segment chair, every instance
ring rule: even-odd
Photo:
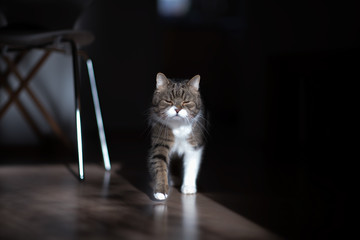
[[[88,73],[97,123],[104,164],[106,170],[110,170],[111,166],[109,156],[101,112],[93,67],[93,63],[84,51],[80,51],[79,48],[89,44],[94,40],[94,36],[88,31],[75,30],[74,25],[79,16],[85,8],[89,5],[91,1],[79,0],[63,0],[59,1],[51,0],[37,0],[33,1],[21,0],[0,1],[0,43],[1,57],[7,65],[7,69],[0,74],[0,87],[3,86],[9,96],[6,102],[0,108],[0,118],[5,114],[11,104],[15,104],[37,135],[41,134],[35,122],[18,97],[24,89],[38,108],[56,135],[60,138],[63,143],[67,145],[71,144],[56,122],[46,110],[29,86],[29,82],[47,59],[51,53],[55,51],[67,54],[66,47],[70,47],[73,65],[75,100],[75,113],[76,135],[79,175],[80,180],[84,180],[83,154],[81,120],[80,81],[80,58],[85,61]],[[43,54],[33,67],[27,76],[23,77],[19,72],[16,65],[27,55],[30,49],[43,49]],[[13,90],[7,80],[10,74],[14,74],[20,83],[17,88]],[[10,52],[19,53],[13,58],[8,57]]]

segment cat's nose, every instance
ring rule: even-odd
[[[182,109],[180,108],[175,108],[176,113],[180,113],[178,112]]]

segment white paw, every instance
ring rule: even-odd
[[[196,186],[188,185],[183,185],[181,188],[181,192],[184,194],[194,194],[198,191],[197,190]]]
[[[167,194],[156,192],[158,193],[154,193],[154,195],[155,199],[160,200],[164,200],[169,196]]]

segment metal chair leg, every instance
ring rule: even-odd
[[[89,77],[92,94],[93,101],[94,105],[97,123],[99,136],[100,140],[103,158],[105,170],[111,170],[111,166],[110,161],[107,144],[105,134],[102,116],[101,111],[98,94],[97,90],[96,83],[93,66],[91,58],[87,58],[86,61]]]
[[[80,81],[79,64],[78,53],[76,45],[73,41],[70,41],[72,53],[73,63],[74,80],[75,100],[75,108],[76,128],[77,146],[78,154],[78,158],[79,176],[80,180],[84,180],[84,175],[83,156],[82,136],[81,125],[81,116],[80,112],[81,108],[80,101]]]

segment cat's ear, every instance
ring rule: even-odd
[[[168,85],[169,81],[166,76],[162,73],[158,73],[156,77],[156,86],[157,90],[159,90],[163,89]]]
[[[197,91],[198,91],[200,82],[200,75],[197,75],[195,76],[191,79],[189,80],[187,84],[192,87]]]

